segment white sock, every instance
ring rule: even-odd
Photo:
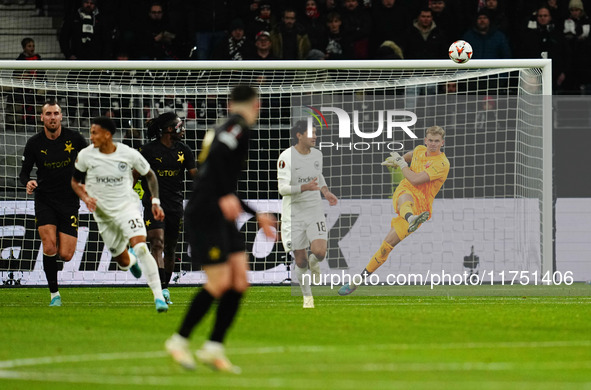
[[[124,271],[128,271],[133,265],[137,263],[138,260],[136,256],[135,256],[130,252],[128,250],[128,255],[130,259],[128,266],[123,266],[119,265],[119,268]]]
[[[300,285],[300,287],[304,296],[312,296],[311,288],[310,285],[311,277],[307,277],[305,278],[302,276],[308,273],[308,269],[306,268],[302,268],[298,267],[294,262],[294,267],[293,267],[296,278]],[[312,275],[307,275],[310,276]]]
[[[60,296],[60,295],[59,291],[54,293],[52,292],[50,293],[51,297],[51,299],[55,298],[56,296]]]
[[[161,282],[159,277],[158,268],[156,261],[150,252],[145,242],[141,242],[133,247],[135,253],[141,265],[143,273],[148,285],[152,291],[155,299],[165,300],[162,294]]]

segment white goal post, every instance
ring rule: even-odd
[[[408,151],[421,144],[426,126],[441,125],[446,131],[445,152],[451,163],[450,175],[435,202],[433,218],[394,251],[382,272],[393,273],[459,272],[464,271],[486,273],[495,281],[509,277],[504,271],[554,272],[553,235],[551,60],[533,60],[474,60],[460,65],[448,60],[298,61],[0,61],[0,87],[2,92],[0,112],[0,216],[0,284],[45,285],[41,256],[41,244],[35,226],[33,199],[18,181],[22,152],[27,139],[40,129],[39,114],[43,101],[56,98],[63,108],[64,126],[80,131],[88,140],[89,120],[98,115],[112,116],[121,131],[119,137],[134,146],[147,142],[144,121],[172,109],[187,122],[186,143],[198,154],[205,131],[226,115],[227,98],[232,87],[241,83],[257,87],[262,101],[261,116],[255,128],[248,166],[239,184],[239,194],[259,210],[268,210],[280,216],[280,197],[277,191],[277,158],[290,144],[290,129],[297,120],[313,120],[318,127],[327,183],[341,202],[335,207],[325,206],[329,236],[328,258],[321,264],[323,273],[359,272],[379,246],[393,216],[391,194],[398,175],[379,165],[392,148]],[[90,215],[82,203],[77,253],[60,273],[60,284],[136,284],[137,280],[116,268],[102,242]],[[248,215],[238,222],[246,236],[251,262],[250,282],[277,284],[289,279],[289,260],[280,242],[266,242]],[[188,284],[204,282],[204,275],[192,267],[183,235],[178,247],[179,260],[172,283]],[[412,138],[398,126],[400,119],[391,119],[392,132],[378,131],[388,115],[406,115],[411,112],[417,118],[410,128],[419,138]],[[329,107],[340,107],[351,117],[350,138],[342,139],[337,116]],[[480,263],[466,266],[466,257],[478,258]]]

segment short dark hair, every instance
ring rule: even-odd
[[[92,119],[91,124],[95,124],[112,133],[113,135],[116,131],[116,127],[114,122],[109,118],[104,116],[99,116],[101,117],[96,117]]]
[[[304,134],[307,130],[307,121],[303,120],[300,120],[295,123],[294,127],[292,127],[291,132],[292,138],[293,136],[293,140],[296,144],[298,141],[297,134]]]
[[[58,101],[55,99],[47,99],[42,106],[43,107],[47,105],[52,106],[56,105],[61,108],[59,109],[61,110],[62,108]]]
[[[230,95],[230,101],[237,103],[247,102],[257,97],[257,91],[253,88],[249,86],[244,85],[240,85],[233,88]]]
[[[26,37],[22,39],[21,44],[22,48],[24,49],[28,43],[29,44],[31,42],[35,43],[33,39],[29,37]]]

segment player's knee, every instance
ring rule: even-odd
[[[133,247],[133,249],[136,255],[139,259],[141,259],[150,254],[147,244],[144,242],[140,242]]]
[[[159,238],[152,238],[150,241],[150,245],[152,249],[152,251],[158,252],[162,252],[164,249],[164,245],[163,240],[162,240]]]
[[[312,252],[316,258],[320,261],[324,260],[324,259],[326,256],[326,252],[327,252],[326,248],[319,248],[315,250],[312,250]]]
[[[66,262],[70,261],[73,258],[75,251],[61,251],[60,249],[59,255],[62,260]]]

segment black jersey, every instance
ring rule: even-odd
[[[207,157],[196,175],[190,202],[196,202],[202,205],[212,204],[217,206],[218,199],[230,193],[236,193],[238,181],[241,171],[245,169],[248,156],[250,130],[244,119],[239,115],[233,115],[215,129],[215,136],[211,144]],[[245,210],[251,212],[251,210],[243,204]]]
[[[32,136],[27,142],[23,153],[21,170],[19,177],[22,184],[26,186],[27,182],[31,180],[30,175],[34,165],[37,165],[37,180],[38,186],[35,190],[35,195],[55,196],[59,199],[78,200],[78,197],[71,188],[71,181],[75,161],[79,152],[87,146],[87,142],[79,132],[62,127],[60,136],[53,140],[48,139],[44,130]]]
[[[191,150],[186,144],[176,141],[170,148],[162,144],[158,139],[146,144],[139,149],[141,153],[149,163],[158,180],[159,194],[163,208],[181,208],[183,200],[183,189],[184,173],[196,167],[194,155]],[[144,186],[144,192],[143,200],[149,201],[151,195],[147,186]]]

